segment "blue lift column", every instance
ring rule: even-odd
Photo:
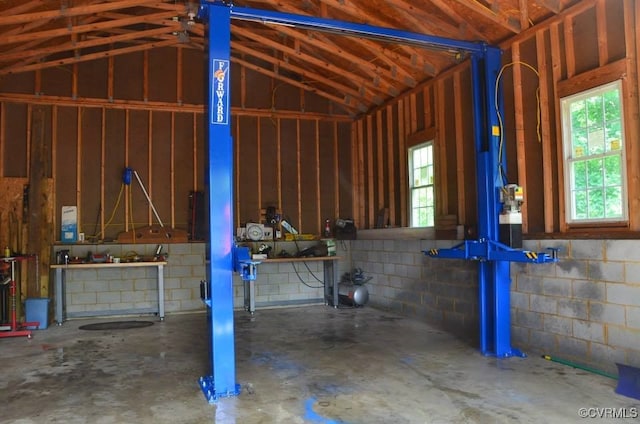
[[[500,70],[502,53],[500,49],[487,46],[483,56],[472,54],[472,90],[474,109],[474,140],[476,155],[476,169],[478,208],[478,236],[480,240],[499,241],[499,231],[498,224],[502,206],[498,192],[504,185],[502,170],[506,169],[506,155],[500,153],[500,135],[501,129],[498,119],[498,112],[502,113],[502,102],[496,104],[502,97],[498,95],[497,78]],[[511,347],[510,338],[510,262],[503,260],[481,260],[478,264],[480,340],[480,349],[483,354],[501,357],[522,356],[521,352]]]
[[[234,247],[233,232],[233,141],[231,136],[230,117],[230,8],[222,3],[213,3],[202,1],[198,17],[208,24],[208,93],[209,109],[207,114],[208,130],[208,175],[209,237],[207,245],[207,256],[209,260],[204,300],[208,308],[208,319],[210,343],[210,356],[212,375],[201,377],[199,383],[207,399],[211,403],[221,397],[238,395],[241,387],[236,384],[233,300],[233,251]]]

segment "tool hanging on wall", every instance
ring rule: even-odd
[[[130,186],[132,181],[134,175],[144,195],[150,206],[159,225],[152,225],[123,232],[118,235],[118,242],[123,243],[134,243],[138,242],[145,243],[155,243],[161,241],[167,242],[184,243],[188,241],[188,236],[187,231],[165,227],[145,187],[138,173],[130,167],[125,167],[123,174],[122,181],[124,185]],[[133,216],[131,213],[131,218],[133,222]]]

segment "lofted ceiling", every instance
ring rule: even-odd
[[[281,81],[315,93],[333,102],[342,109],[339,113],[356,115],[371,109],[448,69],[464,58],[454,52],[427,49],[369,39],[351,37],[284,26],[232,20],[232,61]],[[203,50],[205,29],[194,17],[200,2],[147,0],[0,0],[0,78],[8,74],[26,72],[168,46]],[[580,0],[384,0],[234,0],[233,6],[246,7],[349,21],[468,41],[483,41],[496,45],[565,9]]]

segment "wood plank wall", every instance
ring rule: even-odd
[[[504,132],[508,165],[508,180],[524,187],[523,230],[531,236],[557,233],[585,235],[602,231],[633,232],[640,230],[640,134],[638,114],[638,42],[640,31],[636,23],[640,8],[633,0],[586,0],[502,45],[504,70],[501,76],[505,103]],[[401,96],[395,101],[354,122],[352,132],[358,156],[354,173],[357,184],[356,208],[358,227],[374,229],[378,210],[389,207],[390,226],[407,226],[408,216],[407,147],[420,142],[434,140],[436,153],[436,229],[439,216],[456,215],[458,225],[476,226],[475,172],[470,103],[470,64],[465,63]],[[626,128],[626,144],[630,220],[627,226],[603,229],[570,228],[566,225],[564,211],[561,130],[558,106],[561,97],[616,80],[622,78]],[[381,152],[379,145],[398,146]]]
[[[178,229],[187,229],[189,192],[205,190],[205,138],[203,53],[188,49],[165,48],[151,51],[4,77],[0,82],[0,176],[27,178],[32,161],[29,146],[35,107],[44,111],[43,143],[48,147],[46,161],[53,179],[55,220],[50,231],[54,240],[59,240],[60,210],[62,205],[78,205],[80,228],[87,238],[113,239],[122,231],[155,223],[156,219],[136,179],[129,185],[122,184],[122,172],[127,165],[138,172],[164,224]],[[260,220],[260,209],[275,205],[301,231],[320,235],[325,220],[352,216],[351,152],[350,117],[332,112],[338,109],[331,102],[235,64],[232,68],[232,131],[236,148],[235,173],[236,177],[235,216],[236,225]]]

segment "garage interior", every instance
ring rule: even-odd
[[[0,3],[0,185],[0,245],[6,248],[2,259],[0,345],[2,364],[3,422],[429,422],[572,422],[584,417],[637,417],[640,350],[639,158],[638,52],[640,8],[634,0],[429,0],[416,5],[404,0],[179,2],[31,0]],[[478,103],[476,57],[458,45],[497,46],[502,52],[496,72],[479,73],[487,84]],[[344,34],[357,25],[428,36],[428,45]],[[248,10],[323,22],[323,31],[261,19],[236,19]],[[362,306],[337,293],[362,269],[369,300]],[[144,318],[154,324],[144,328],[85,331],[85,324]],[[229,74],[210,71],[210,49],[229,48]],[[218,20],[203,19],[211,8],[231,15],[229,32],[208,36]],[[36,299],[45,309],[38,331],[23,326]],[[229,102],[218,127],[212,94]],[[201,391],[203,375],[216,383],[214,399]],[[485,150],[496,154],[497,163],[484,166]],[[256,263],[233,261],[241,250]],[[228,83],[228,92],[213,89],[213,81]],[[73,214],[72,229],[65,227],[68,212]],[[330,22],[348,23],[326,31]],[[483,289],[492,278],[496,288]]]

